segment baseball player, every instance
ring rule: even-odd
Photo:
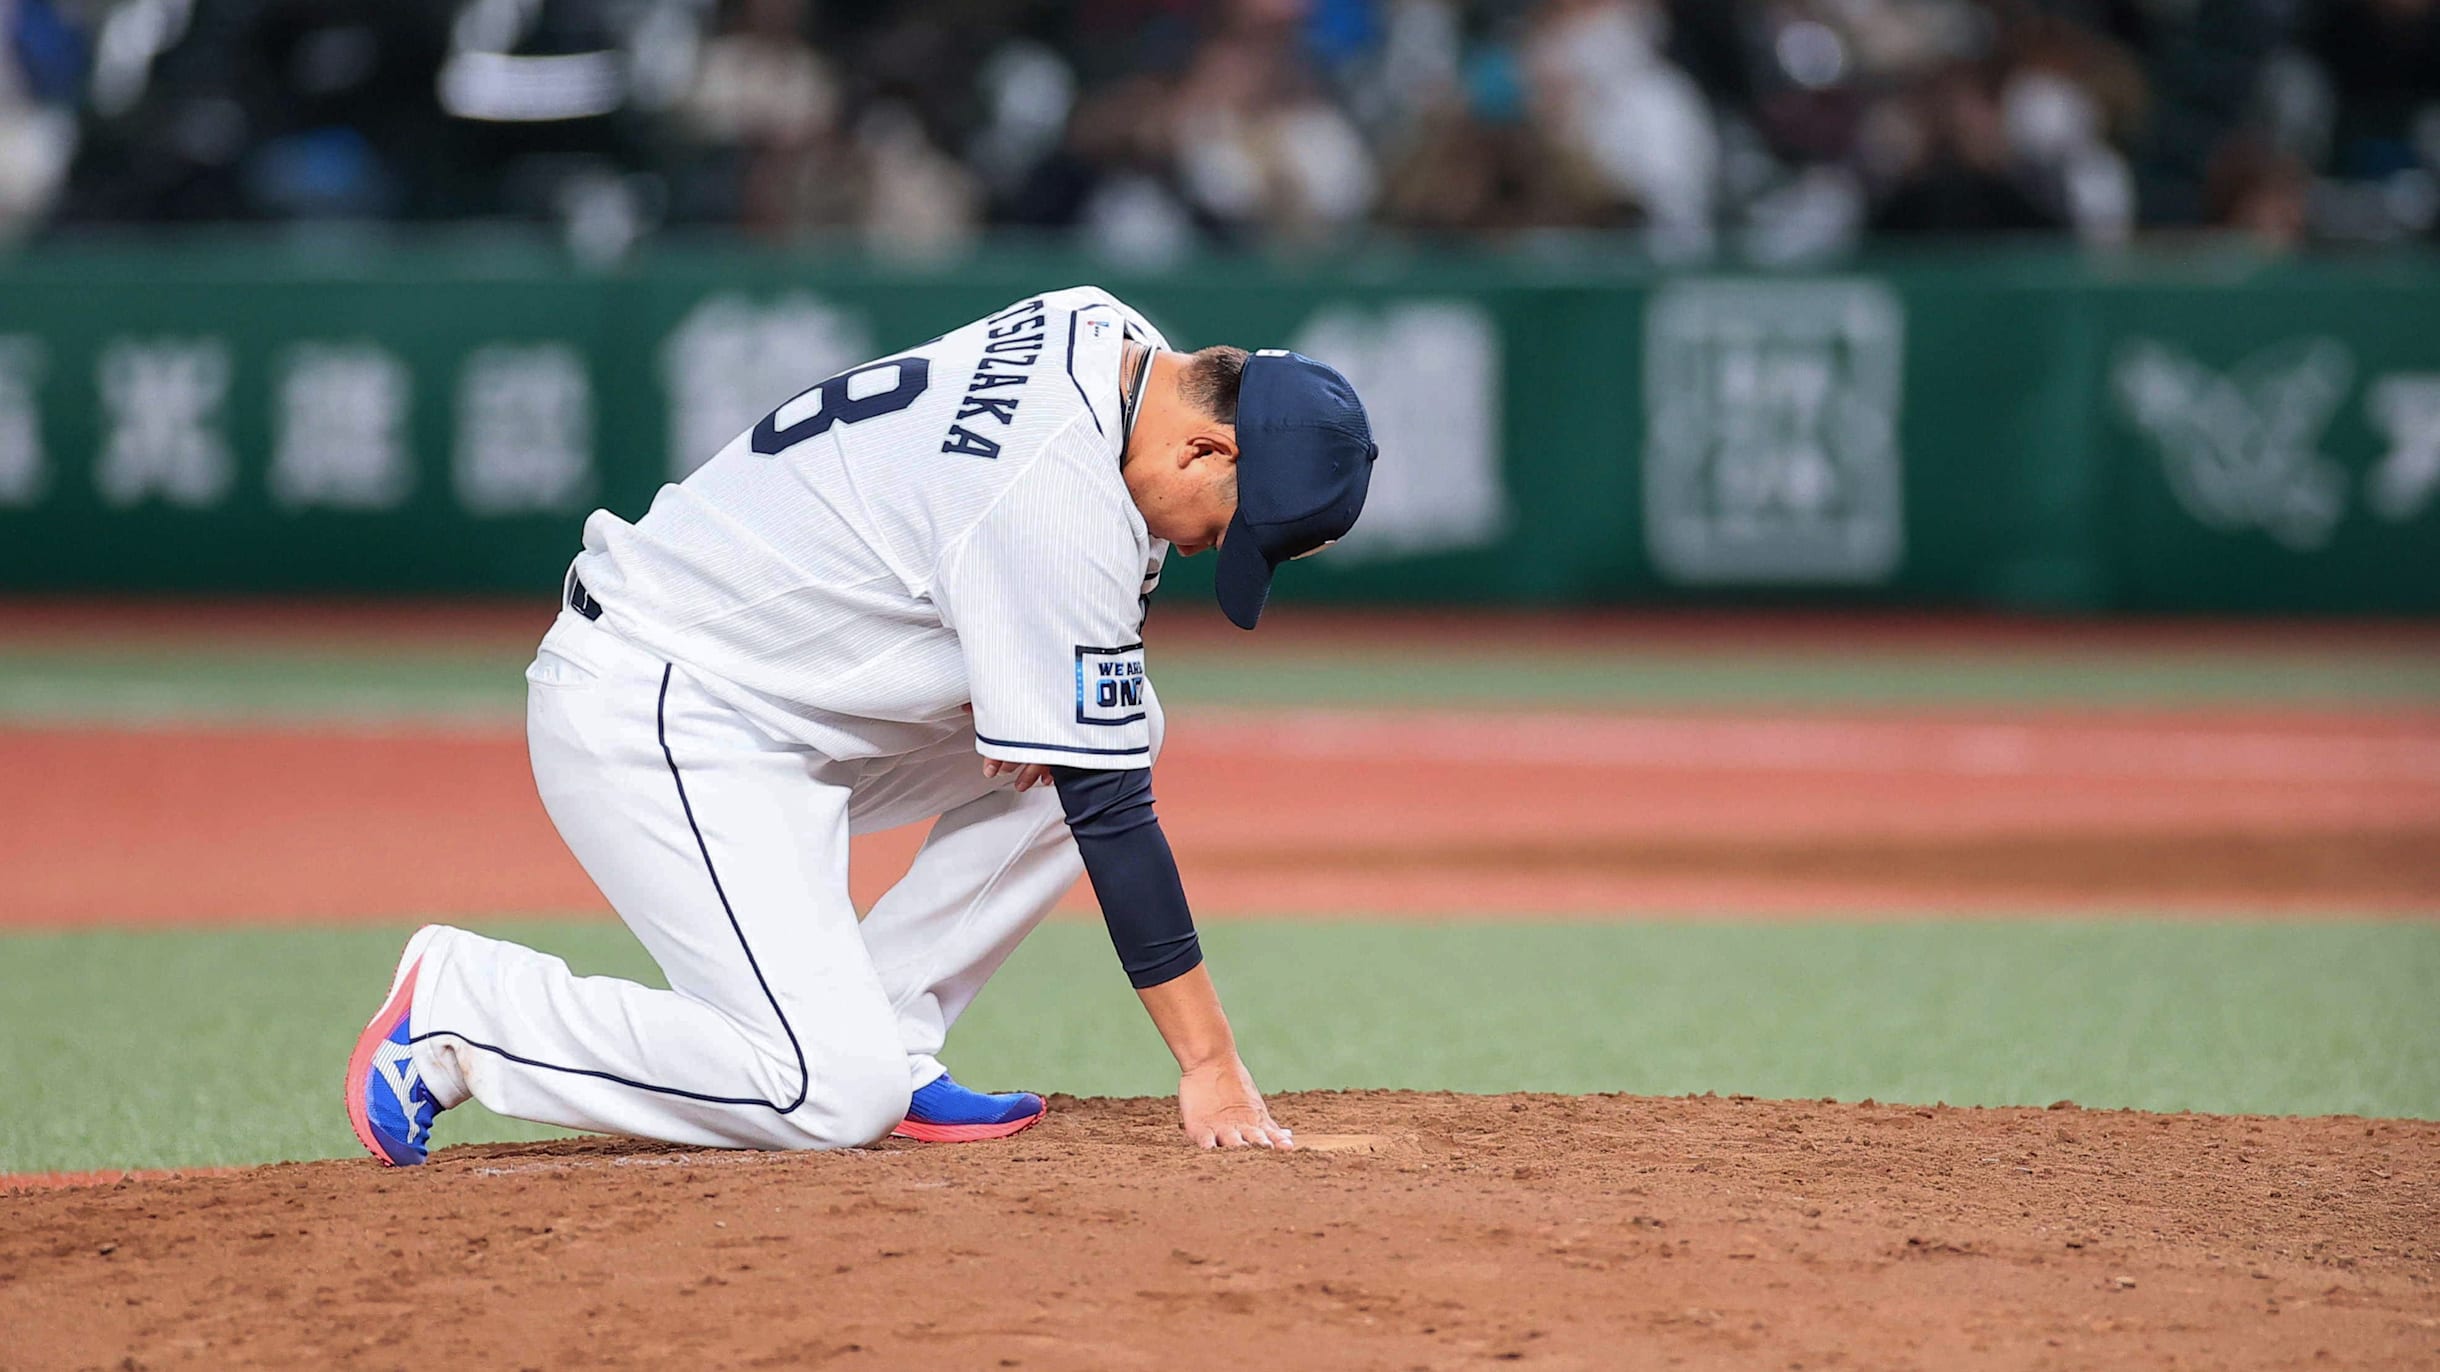
[[[421,1163],[436,1114],[471,1098],[513,1118],[694,1145],[794,1149],[864,1145],[892,1133],[936,1142],[1006,1137],[1042,1118],[1038,1095],[976,1093],[951,1080],[936,1057],[960,1012],[1080,873],[1089,874],[1124,969],[1178,1063],[1181,1124],[1198,1145],[1291,1147],[1241,1060],[1209,974],[1149,785],[1164,726],[1140,637],[1165,555],[1218,549],[1218,600],[1237,626],[1254,628],[1276,567],[1344,536],[1361,512],[1376,451],[1362,404],[1339,372],[1289,351],[1176,353],[1140,315],[1104,291],[1086,286],[1038,295],[909,351],[830,377],[767,415],[630,523],[597,510],[565,585],[565,605],[529,668],[528,742],[538,791],[560,835],[666,976],[669,990],[571,972],[559,958],[443,925],[418,931],[347,1066],[346,1105],[357,1138],[386,1165]],[[847,895],[849,834],[936,820],[911,868],[860,923]]]

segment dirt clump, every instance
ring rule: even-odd
[[[1197,1152],[1178,1139],[1167,1100],[1056,1100],[1044,1126],[997,1145],[897,1146],[822,1155],[720,1153],[610,1140],[447,1149],[413,1172],[349,1160],[0,1197],[0,1364],[15,1366],[1469,1367],[2433,1366],[2440,1348],[2440,1123],[1760,1101],[1345,1092],[1281,1096],[1277,1110],[1303,1133],[1371,1136],[1359,1147],[1288,1155]]]

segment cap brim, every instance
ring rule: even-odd
[[[1215,579],[1217,599],[1228,618],[1240,629],[1254,630],[1266,605],[1274,570],[1240,512],[1233,516],[1218,552]]]

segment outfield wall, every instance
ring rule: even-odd
[[[2428,612],[2440,608],[2440,262],[2098,268],[2066,260],[1950,258],[1825,274],[1636,274],[1475,262],[1227,264],[1138,278],[1055,257],[1006,255],[936,274],[770,255],[665,251],[616,274],[584,274],[548,258],[420,247],[314,254],[243,249],[63,250],[0,262],[0,590],[464,592],[552,587],[591,507],[640,513],[657,487],[814,381],[1049,287],[1098,278],[1143,308],[1180,344],[1291,345],[1340,365],[1368,398],[1384,454],[1363,528],[1283,584],[1283,594],[1330,600],[1524,604],[1799,601],[2140,610]]]

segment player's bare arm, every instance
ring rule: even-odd
[[[1231,1030],[1207,970],[1199,967],[1171,981],[1138,993],[1147,1010],[1177,1060],[1181,1075],[1179,1094],[1182,1127],[1188,1138],[1203,1147],[1255,1146],[1293,1148],[1292,1132],[1275,1123],[1237,1049]]]

